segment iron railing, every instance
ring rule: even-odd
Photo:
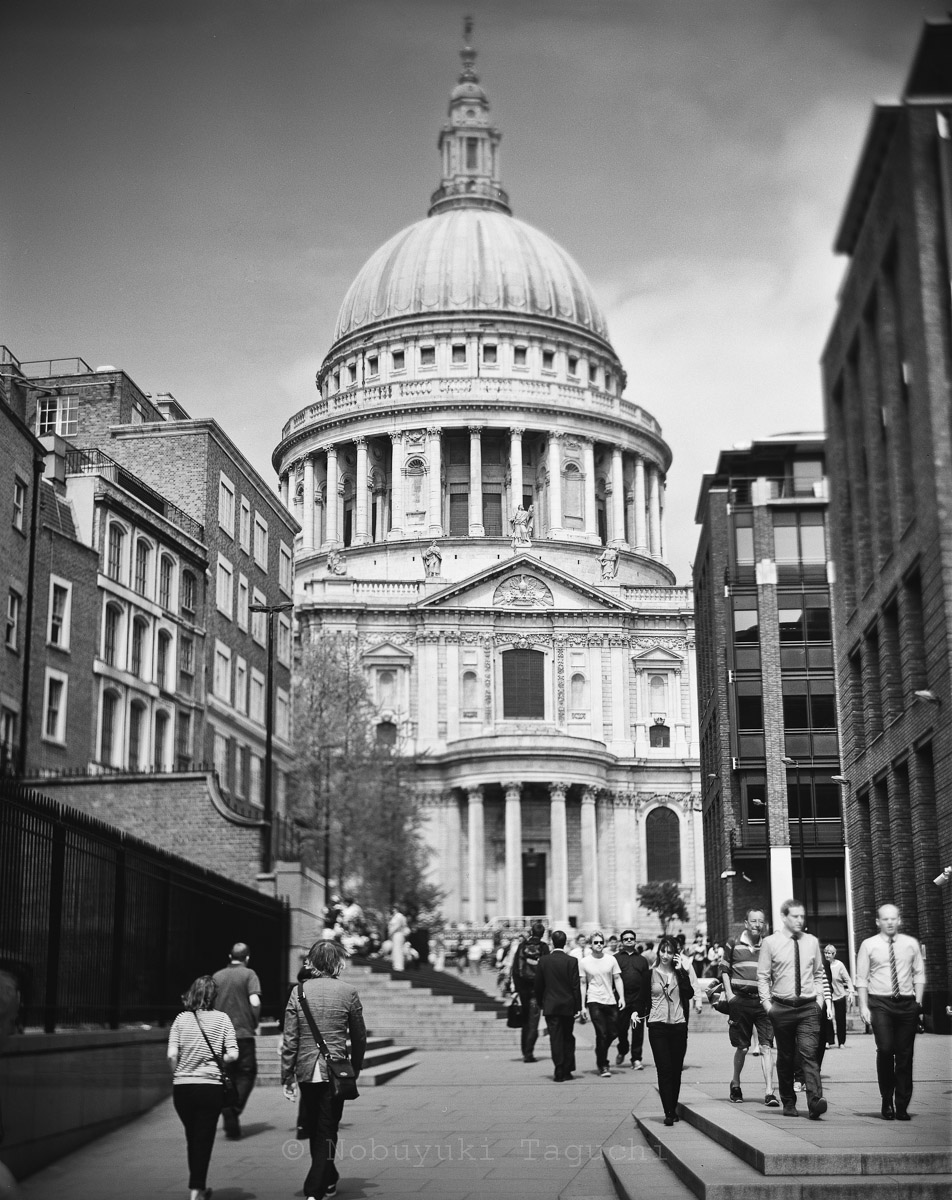
[[[141,480],[109,456],[97,449],[70,449],[66,454],[66,473],[74,475],[99,475],[122,488],[144,504],[201,543],[204,539],[204,529],[203,525]]]

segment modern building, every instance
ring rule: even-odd
[[[779,905],[793,895],[806,903],[808,929],[845,949],[849,943],[849,889],[846,877],[838,743],[827,521],[826,452],[822,433],[778,435],[720,452],[716,470],[703,478],[696,517],[701,530],[694,568],[704,845],[710,935],[722,940],[735,931],[751,904],[763,905],[779,927]]]
[[[544,234],[513,217],[499,171],[499,137],[468,46],[439,139],[441,175],[426,218],[399,232],[368,259],[344,297],[331,346],[317,374],[318,398],[289,419],[273,457],[285,500],[302,525],[295,555],[295,610],[303,630],[347,631],[357,639],[378,705],[378,736],[410,759],[426,808],[433,881],[443,890],[445,917],[473,923],[541,914],[561,923],[656,926],[637,903],[638,884],[676,878],[686,894],[693,927],[704,914],[691,597],[664,560],[664,488],[671,455],[656,418],[624,395],[626,379],[592,288],[574,260]]]
[[[841,704],[847,831],[857,937],[873,931],[876,906],[887,901],[900,905],[906,930],[921,938],[927,954],[929,1004],[936,1027],[949,1028],[945,1012],[952,975],[952,888],[932,883],[952,861],[952,458],[952,324],[952,22],[926,24],[900,101],[876,105],[835,242],[835,251],[849,258],[836,316],[822,359],[831,493],[831,524],[836,572],[834,623]]]

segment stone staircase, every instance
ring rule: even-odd
[[[569,1187],[560,1194],[562,1200],[639,1200],[646,1195],[664,1196],[666,1200],[874,1200],[947,1200],[952,1193],[952,1150],[948,1149],[947,1105],[936,1103],[918,1108],[914,1126],[878,1122],[878,1095],[872,1086],[860,1103],[864,1111],[841,1111],[819,1122],[791,1121],[772,1109],[754,1114],[711,1097],[699,1089],[685,1086],[681,1090],[680,1123],[665,1128],[654,1092],[624,1121],[602,1144],[601,1157],[590,1160]]]
[[[413,1052],[413,1046],[397,1045],[392,1037],[369,1036],[367,1050],[359,1080],[359,1087],[379,1086],[417,1064],[410,1056]],[[258,1067],[257,1086],[280,1086],[280,1034],[276,1026],[263,1025],[257,1040],[257,1057]]]

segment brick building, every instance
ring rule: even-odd
[[[849,261],[835,319],[822,359],[830,470],[833,549],[837,570],[834,622],[842,713],[843,772],[848,779],[846,814],[857,937],[872,931],[876,905],[889,901],[900,905],[907,930],[922,939],[927,955],[928,997],[936,1027],[946,1027],[952,936],[952,888],[937,889],[932,880],[952,861],[952,743],[950,657],[952,642],[952,359],[952,23],[926,24],[901,100],[876,105],[834,245]]]
[[[696,519],[702,528],[694,568],[704,845],[710,935],[720,940],[733,932],[751,903],[770,907],[774,927],[779,924],[779,906],[789,895],[804,899],[810,930],[842,947],[848,942],[848,898],[841,805],[826,521],[828,505],[823,435],[790,433],[721,452],[715,472],[703,478]]]

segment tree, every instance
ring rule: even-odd
[[[413,761],[400,756],[397,748],[379,745],[375,735],[376,711],[367,676],[362,666],[356,637],[319,633],[300,647],[295,666],[294,705],[294,744],[298,763],[291,783],[291,812],[302,831],[302,860],[323,875],[326,860],[339,891],[354,892],[365,911],[384,915],[397,904],[413,919],[438,905],[440,896],[425,880],[426,850],[422,836],[422,812],[413,784]]]
[[[639,884],[637,891],[639,903],[648,912],[656,913],[661,923],[663,932],[667,933],[670,923],[676,919],[684,922],[689,919],[689,914],[678,883],[672,880]]]

